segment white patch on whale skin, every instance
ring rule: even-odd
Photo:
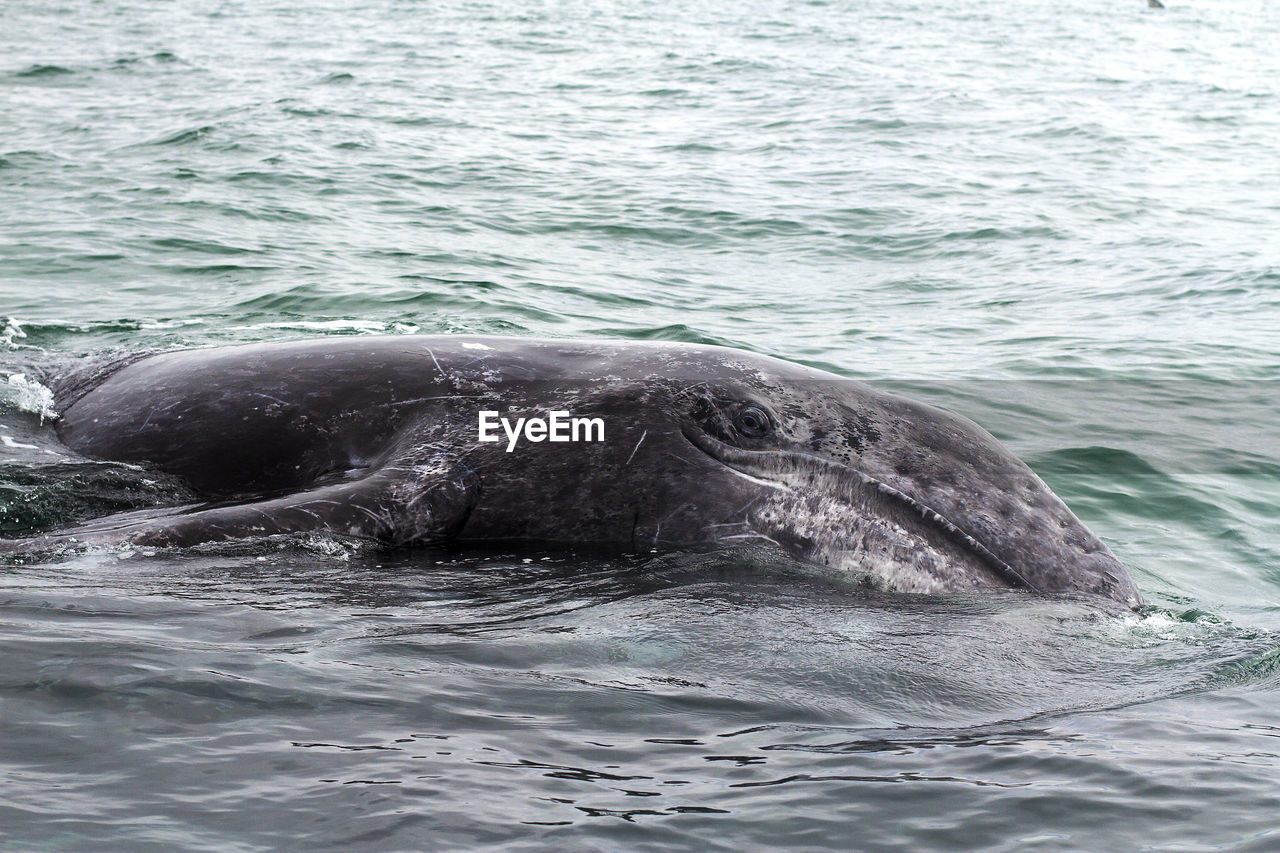
[[[794,544],[805,560],[873,578],[880,587],[900,592],[935,593],[977,588],[1003,588],[1007,584],[986,565],[978,554],[956,549],[946,537],[964,538],[964,534],[935,512],[862,472],[840,465],[837,483],[829,481],[833,468],[821,460],[781,454],[758,453],[750,459],[750,474],[731,461],[727,468],[741,478],[772,488],[740,518],[752,532]],[[892,497],[899,511],[886,514],[880,495]],[[910,516],[917,515],[933,524],[915,525]]]
[[[732,474],[755,484],[786,492],[792,491],[791,487],[785,484],[771,480],[760,478],[739,470],[730,466],[726,466],[727,471]]]
[[[980,565],[969,565],[969,559],[950,550],[942,550],[927,537],[870,508],[806,489],[793,489],[783,492],[774,492],[751,512],[751,528],[759,534],[781,539],[799,540],[803,545],[803,557],[809,561],[873,578],[886,590],[915,593],[941,593],[967,588],[1000,587]]]
[[[806,560],[871,576],[887,589],[909,592],[942,592],[978,588],[1001,588],[1028,583],[982,544],[939,513],[909,495],[857,469],[803,452],[744,451],[708,438],[695,437],[690,441],[742,478],[773,487],[767,500],[741,516],[753,531],[792,543]]]
[[[494,348],[484,344],[475,342],[461,342],[461,347],[465,349],[472,350],[490,351]]]

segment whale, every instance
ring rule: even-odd
[[[89,459],[132,464],[185,481],[197,501],[99,518],[2,545],[8,553],[60,544],[174,547],[284,535],[320,533],[371,541],[381,546],[606,547],[639,554],[694,548],[768,548],[798,561],[844,572],[884,590],[907,593],[1007,590],[1084,596],[1139,607],[1143,598],[1123,565],[1026,464],[971,419],[815,368],[728,347],[667,342],[538,339],[476,335],[334,337],[143,353],[77,368],[50,379],[58,411],[57,436],[70,452]]]

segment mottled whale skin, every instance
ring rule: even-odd
[[[67,447],[87,457],[140,464],[184,478],[208,503],[111,517],[24,543],[68,541],[182,546],[217,540],[321,530],[396,545],[443,543],[604,544],[638,552],[706,545],[765,544],[800,559],[867,575],[888,590],[934,593],[995,587],[1098,596],[1136,608],[1141,595],[1121,564],[1029,468],[971,420],[824,372],[732,348],[667,343],[547,340],[477,336],[334,337],[148,355],[89,382],[71,377],[55,388],[62,411],[57,430]],[[604,421],[604,440],[569,442],[479,442],[478,415],[484,409],[514,420],[559,410]]]

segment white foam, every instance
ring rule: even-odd
[[[202,325],[206,322],[203,318],[197,317],[192,318],[185,318],[175,319],[142,321],[138,323],[138,328],[144,330],[164,330],[196,325]]]
[[[25,339],[27,336],[16,318],[9,317],[5,326],[0,332],[0,345],[7,349],[14,349],[20,346],[14,342],[18,339]]]
[[[418,326],[410,323],[361,320],[334,319],[332,320],[308,320],[282,321],[234,327],[234,328],[255,330],[268,329],[333,332],[354,332],[362,334],[412,334],[419,330]]]
[[[1153,610],[1143,614],[1129,614],[1115,623],[1120,637],[1127,642],[1147,646],[1172,641],[1199,643],[1209,641],[1221,635],[1225,624],[1221,619],[1209,613],[1198,613],[1191,620],[1163,610]]]
[[[0,398],[21,410],[39,415],[42,422],[46,419],[53,420],[60,417],[53,407],[54,399],[52,391],[42,384],[25,376],[25,374],[9,374],[5,387],[0,388]]]

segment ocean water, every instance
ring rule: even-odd
[[[95,551],[0,567],[0,850],[342,849],[1271,850],[1280,845],[1280,331],[1280,6],[1223,0],[1009,4],[980,0],[662,2],[113,2],[8,0],[0,11],[0,521],[5,536],[173,497],[165,483],[123,486],[119,468],[56,456],[55,403],[32,378],[86,354],[335,335],[461,332],[716,342],[797,360],[959,410],[991,430],[1033,466],[1130,568],[1149,605],[1131,616],[1030,595],[889,597],[776,562],[705,553],[612,558],[572,553],[378,552],[323,538],[176,552]]]

